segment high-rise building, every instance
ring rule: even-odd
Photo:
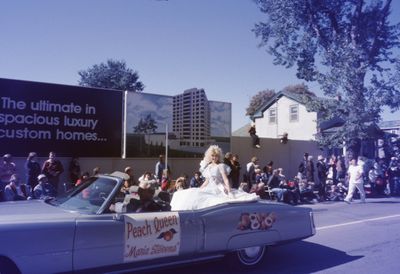
[[[181,146],[201,147],[208,145],[210,141],[210,111],[209,102],[203,89],[192,88],[194,89],[185,90],[183,94],[180,94],[173,97],[173,131],[179,140]]]

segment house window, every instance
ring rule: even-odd
[[[276,123],[276,108],[273,108],[269,110],[269,123],[274,124]]]
[[[294,105],[291,105],[290,107],[290,111],[289,115],[290,119],[290,122],[297,122],[299,120],[298,113],[298,104]]]

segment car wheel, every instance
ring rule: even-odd
[[[239,267],[240,268],[251,268],[256,266],[260,264],[263,260],[266,255],[267,251],[267,247],[265,246],[255,246],[253,247],[249,247],[244,249],[238,250],[229,254],[227,257],[228,261],[228,264],[234,269]]]
[[[4,257],[0,257],[0,274],[21,274],[17,267],[16,266],[12,261],[7,258]]]

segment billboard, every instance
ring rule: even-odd
[[[200,89],[191,89],[175,96],[168,96],[144,93],[139,93],[129,92],[127,96],[126,139],[126,157],[154,157],[165,153],[165,145],[168,138],[168,153],[169,157],[202,157],[208,146],[212,144],[217,144],[226,152],[230,150],[231,123],[231,103],[212,101],[208,100],[204,90]]]
[[[14,156],[26,156],[31,151],[35,151],[41,156],[48,155],[48,151],[54,151],[60,156],[111,157],[121,157],[122,119],[122,91],[108,90],[34,82],[5,79],[0,79],[0,154],[10,153]]]

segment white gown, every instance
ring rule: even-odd
[[[256,201],[260,198],[254,193],[248,193],[241,190],[232,189],[232,195],[227,195],[224,191],[224,181],[221,173],[221,169],[225,169],[224,164],[214,165],[210,164],[204,169],[203,174],[205,178],[210,182],[203,188],[191,188],[175,192],[173,195],[171,202],[171,209],[175,211],[178,210],[191,210],[200,209],[228,202],[230,203]]]

